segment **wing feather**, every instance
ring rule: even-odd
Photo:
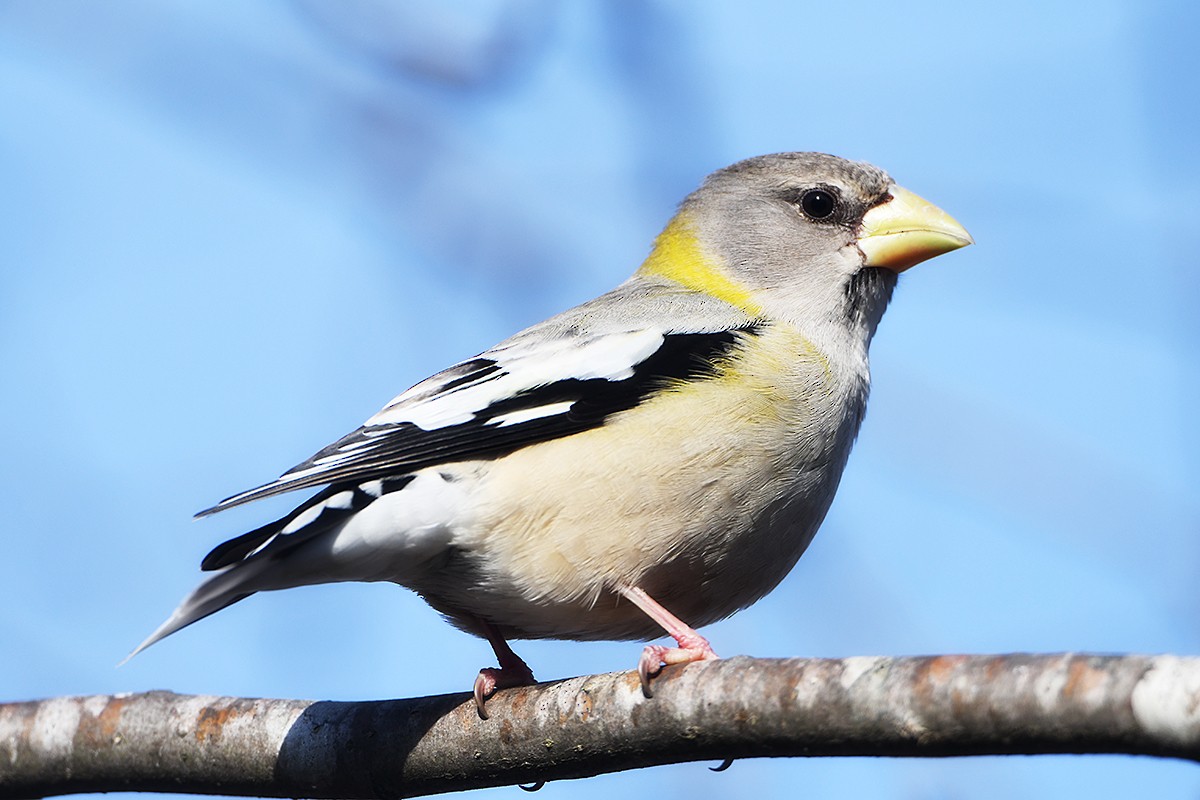
[[[757,323],[740,327],[701,333],[667,333],[652,328],[604,335],[564,337],[548,342],[500,347],[445,370],[405,391],[359,428],[267,484],[230,497],[196,515],[202,516],[266,497],[318,485],[358,482],[409,472],[447,462],[497,457],[528,445],[598,427],[610,416],[628,410],[677,382],[708,378],[743,338],[760,332]]]

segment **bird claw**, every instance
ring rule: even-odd
[[[488,717],[484,704],[485,700],[495,691],[498,683],[497,677],[501,671],[493,668],[485,668],[480,670],[474,682],[473,689],[473,696],[479,718],[485,721]]]
[[[650,679],[662,670],[662,660],[657,651],[666,650],[663,646],[649,645],[644,648],[639,660],[637,669],[644,698],[651,699],[653,696],[650,686]]]
[[[481,669],[475,680],[473,688],[473,695],[479,717],[483,720],[489,719],[485,707],[485,701],[499,689],[536,684],[536,680],[531,670],[521,662],[520,667],[512,665],[506,668],[487,668]]]
[[[661,671],[664,665],[682,664],[708,660],[715,660],[719,658],[707,640],[697,634],[696,637],[677,641],[681,646],[677,648],[671,648],[661,645],[648,645],[644,648],[638,663],[638,673],[644,698],[651,699],[653,695],[650,685],[651,679]]]

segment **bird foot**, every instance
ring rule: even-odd
[[[518,663],[498,668],[487,668],[481,669],[474,683],[473,694],[479,717],[486,720],[488,716],[485,709],[485,701],[499,689],[536,684],[536,680],[530,668],[518,659]]]
[[[678,648],[672,648],[661,645],[646,645],[638,662],[638,672],[644,697],[649,699],[653,696],[650,686],[650,679],[659,673],[664,665],[682,664],[708,660],[715,660],[719,658],[707,640],[693,632],[691,636],[677,637]]]

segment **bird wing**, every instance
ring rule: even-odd
[[[714,376],[716,364],[757,328],[754,323],[702,332],[672,332],[653,327],[597,334],[561,333],[553,338],[519,337],[430,377],[393,399],[364,425],[267,484],[236,494],[197,514],[203,516],[266,497],[318,485],[339,485],[395,476],[447,462],[497,457],[528,445],[598,427],[610,416],[632,408],[676,383]]]

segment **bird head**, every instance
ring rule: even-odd
[[[900,273],[925,260],[973,243],[969,233],[948,214],[897,184],[885,172],[873,166],[820,153],[785,153],[749,158],[714,173],[682,203],[640,273],[664,276],[737,305],[750,315],[788,319],[807,329],[826,324],[863,331],[868,341],[885,307]]]

